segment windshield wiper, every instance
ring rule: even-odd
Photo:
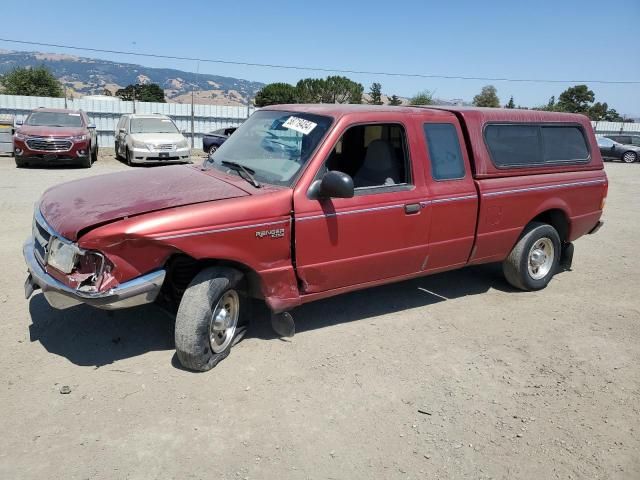
[[[255,188],[261,188],[261,184],[254,178],[255,171],[254,170],[239,163],[230,161],[222,160],[221,164],[228,166],[236,170],[241,178],[245,179],[248,183],[252,184]]]

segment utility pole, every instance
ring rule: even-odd
[[[133,112],[135,115],[136,111],[136,92],[137,82],[136,80],[136,84],[133,85]]]
[[[196,84],[192,83],[191,109],[191,149],[195,148],[195,139],[194,118],[194,95],[195,85]],[[199,60],[197,64],[196,75],[196,80],[198,79],[199,71],[199,62],[200,64]]]
[[[67,89],[66,85],[63,86],[64,92],[64,108],[66,109],[68,108],[67,103]]]

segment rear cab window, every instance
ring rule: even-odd
[[[425,135],[430,158],[432,178],[436,181],[461,179],[465,177],[465,167],[457,132],[455,126],[449,123],[428,123],[423,125]]]
[[[582,164],[588,163],[591,158],[585,134],[580,125],[566,124],[486,124],[484,131],[484,138],[493,163],[498,168],[511,168],[532,167],[549,165]]]

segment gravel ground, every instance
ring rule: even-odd
[[[635,250],[640,233],[640,165],[608,164],[610,191],[603,230],[577,242],[573,270],[558,275],[546,290],[527,294],[510,289],[495,266],[476,267],[341,296],[296,309],[298,334],[290,341],[277,340],[268,327],[266,311],[262,311],[248,338],[234,348],[230,356],[210,373],[195,374],[180,369],[173,352],[173,319],[154,305],[110,313],[80,306],[62,312],[51,309],[39,293],[26,302],[22,293],[25,270],[20,247],[30,231],[33,204],[45,188],[58,182],[129,168],[105,154],[92,169],[15,169],[12,158],[0,157],[0,260],[0,306],[3,322],[0,344],[0,430],[0,478],[130,479],[147,478],[204,479],[366,479],[377,478],[640,479],[640,299],[640,264]]]

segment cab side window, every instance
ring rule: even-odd
[[[337,143],[326,162],[326,170],[336,170],[350,175],[353,179],[355,189],[364,189],[396,186],[410,183],[408,163],[407,147],[405,130],[401,125],[393,124],[375,124],[371,125],[358,125],[349,128]]]
[[[433,179],[438,181],[443,180],[450,180],[461,179],[465,177],[465,167],[462,155],[457,132],[453,124],[445,123],[438,124],[423,124],[424,131],[428,148],[431,166],[431,174]]]

